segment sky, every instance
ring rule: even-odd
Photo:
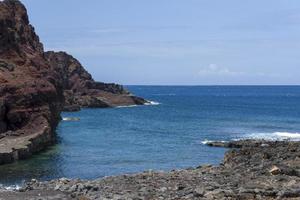
[[[27,8],[31,22],[44,45],[45,50],[65,51],[77,58],[97,81],[114,82],[129,85],[300,85],[300,0],[294,0],[195,0],[53,0],[22,0]]]

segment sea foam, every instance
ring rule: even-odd
[[[217,142],[226,143],[226,141],[222,141],[212,140],[208,140],[206,139],[200,142],[205,145],[210,143]]]
[[[261,139],[273,141],[291,140],[292,141],[300,141],[300,133],[284,132],[273,132],[271,133],[253,133],[246,136],[238,139]]]
[[[152,101],[149,101],[143,105],[160,105],[160,103],[158,102]]]
[[[1,186],[2,189],[9,191],[17,191],[21,189],[21,186],[17,185],[9,185],[11,186],[7,186],[3,187],[5,186]]]
[[[148,101],[145,103],[143,104],[147,106],[153,105],[151,106],[156,105],[160,105],[160,103],[158,102],[152,101]],[[136,107],[139,105],[128,105],[124,106],[117,106],[114,108],[125,108]]]
[[[274,134],[280,137],[292,138],[296,139],[300,139],[300,133],[296,133],[282,132],[275,132]]]
[[[74,117],[63,117],[62,120],[65,121],[80,121],[80,118]]]
[[[209,140],[205,140],[200,142],[205,145],[209,143],[213,142],[215,141]]]
[[[284,140],[293,141],[300,141],[300,133],[284,132],[272,132],[268,133],[254,133],[241,136],[240,137],[231,139],[231,140],[235,141],[249,139],[258,140],[277,141],[286,141]],[[210,140],[206,139],[200,142],[205,145],[209,143],[216,142],[225,142],[227,141]]]
[[[136,107],[138,105],[129,105],[125,106],[116,106],[116,108],[125,108]]]

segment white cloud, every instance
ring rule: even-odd
[[[210,64],[206,67],[203,67],[199,72],[198,70],[198,75],[203,76],[216,76],[214,75],[223,76],[231,76],[242,75],[245,73],[243,72],[233,71],[228,68],[224,67],[221,67],[215,64]]]

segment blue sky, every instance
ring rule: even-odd
[[[38,1],[34,0],[22,0],[28,10],[31,21],[44,44],[46,50],[65,51],[78,58],[97,81],[114,82],[123,84],[164,85],[218,85],[225,84],[229,85],[254,84],[300,84],[300,0],[229,0],[223,1],[215,0],[64,0]]]

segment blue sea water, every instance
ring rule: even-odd
[[[285,138],[300,139],[300,90],[299,86],[151,86],[128,86],[129,90],[138,95],[159,103],[159,105],[127,107],[108,109],[84,109],[80,112],[68,113],[63,113],[62,117],[78,117],[81,121],[62,121],[57,130],[58,144],[28,160],[18,162],[10,165],[0,166],[0,184],[16,184],[26,180],[34,178],[44,180],[61,177],[91,179],[120,174],[140,172],[147,170],[167,170],[199,166],[203,164],[218,164],[222,159],[226,149],[209,147],[202,144],[209,140],[229,140],[247,138],[287,139]]]

